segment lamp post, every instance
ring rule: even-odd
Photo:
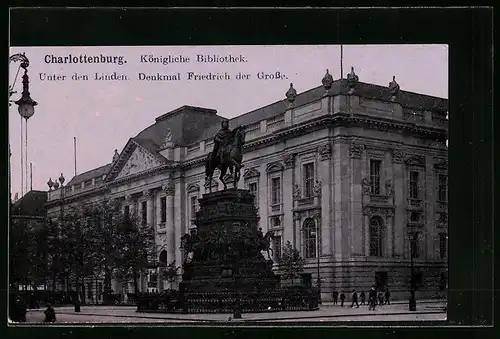
[[[317,279],[318,297],[319,299],[318,301],[321,305],[321,288],[320,269],[320,246],[319,242],[320,236],[319,223],[317,219],[316,222],[316,247],[317,267]]]
[[[29,65],[29,61],[24,53],[18,53],[13,55],[9,57],[9,62],[21,62],[20,68],[24,68],[23,83],[23,91],[20,99],[14,102],[18,105],[18,111],[22,119],[21,120],[21,172],[22,176],[21,181],[21,196],[23,193],[24,188],[23,185],[23,171],[26,170],[26,182],[28,178],[27,155],[27,122],[30,117],[34,115],[34,107],[38,104],[30,97],[29,86],[29,77],[27,73],[27,69]],[[26,121],[26,127],[25,144],[26,148],[25,161],[26,159],[25,170],[23,167],[23,158],[22,149],[23,145],[22,134],[22,121],[23,117]],[[17,73],[13,84],[9,88],[9,107],[11,104],[10,97],[15,93],[14,86],[17,79]],[[10,154],[9,156],[9,173],[10,171]],[[10,179],[9,181],[9,187],[11,184]]]
[[[411,272],[410,277],[410,294],[409,307],[409,311],[416,311],[416,301],[415,297],[414,278],[414,246],[416,239],[416,234],[413,234],[413,240],[411,235],[409,235],[410,245],[410,268]]]

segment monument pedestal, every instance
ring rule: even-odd
[[[183,289],[186,293],[195,292],[236,292],[272,290],[276,288],[277,280],[272,270],[272,261],[264,259],[261,253],[258,226],[259,219],[254,203],[254,196],[247,190],[230,189],[206,194],[199,201],[200,209],[196,214],[197,238],[193,245],[193,257],[191,262],[184,265],[183,283]]]

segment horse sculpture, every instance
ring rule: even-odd
[[[227,189],[227,185],[224,179],[224,177],[229,169],[231,175],[234,170],[234,188],[236,188],[241,175],[240,171],[243,166],[241,163],[242,161],[242,149],[245,142],[245,128],[242,126],[238,126],[232,131],[232,135],[227,144],[222,150],[223,154],[222,159],[223,159],[222,163],[218,156],[212,152],[209,153],[205,163],[205,169],[206,181],[209,185],[210,193],[212,192],[212,187],[211,183],[215,169],[219,169],[220,173],[219,178],[223,185],[225,190]]]

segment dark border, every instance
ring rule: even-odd
[[[293,9],[280,10],[274,9],[195,9],[50,9],[13,9],[10,13],[10,42],[12,46],[99,45],[203,45],[226,44],[357,44],[449,43],[450,115],[449,180],[450,185],[449,248],[449,286],[448,317],[450,325],[492,325],[493,295],[493,240],[492,139],[493,135],[492,96],[492,60],[493,12],[491,8],[433,9]],[[114,337],[126,335],[133,337],[146,334],[152,337],[167,335],[173,337],[188,335],[203,338],[208,336],[231,337],[236,335],[262,338],[277,335],[329,335],[348,336],[358,334],[364,336],[395,334],[421,338],[429,334],[443,335],[446,331],[455,337],[471,336],[470,330],[438,329],[347,329],[297,329],[189,328],[188,332],[182,328],[113,327],[105,330],[95,331],[91,335]],[[84,337],[90,334],[86,328],[55,328],[42,330],[38,328],[8,328],[8,338],[31,338],[39,336],[69,335]],[[8,188],[7,167],[2,165],[3,188]],[[8,145],[8,115],[3,115],[5,126],[5,144]],[[6,246],[2,246],[2,264],[7,262]],[[487,329],[481,329],[481,337],[493,337]],[[2,148],[4,159],[8,159],[8,148]],[[7,206],[8,194],[2,194],[6,199],[2,205]],[[4,240],[8,230],[4,227]]]

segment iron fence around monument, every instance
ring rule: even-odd
[[[308,288],[298,289],[281,289],[269,291],[245,291],[241,292],[229,291],[203,292],[189,292],[182,294],[178,291],[174,290],[170,290],[162,293],[145,293],[137,295],[137,312],[164,313],[232,313],[235,309],[239,309],[242,313],[263,312],[294,311],[310,311],[318,309],[319,290],[315,288]]]

